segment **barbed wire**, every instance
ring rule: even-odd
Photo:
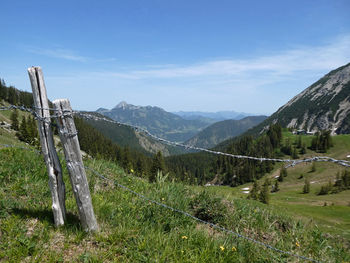
[[[159,137],[151,133],[147,130],[141,127],[112,120],[108,118],[103,117],[99,117],[91,114],[79,112],[80,111],[74,111],[73,113],[79,116],[83,117],[97,121],[97,120],[101,120],[119,125],[127,126],[137,131],[141,131],[150,137],[156,140],[172,146],[175,146],[193,150],[207,152],[213,154],[225,156],[240,159],[247,159],[251,160],[260,161],[260,162],[265,161],[279,162],[290,163],[285,167],[288,168],[304,162],[306,163],[315,161],[318,162],[326,161],[335,163],[346,167],[350,167],[350,161],[344,160],[338,160],[331,157],[323,156],[312,157],[303,159],[287,159],[271,158],[257,157],[241,155],[237,155],[208,149],[185,144],[177,142],[173,142]]]
[[[268,244],[247,236],[238,233],[213,223],[206,221],[194,216],[189,213],[184,211],[156,201],[148,197],[133,190],[128,187],[121,184],[116,181],[105,176],[93,169],[87,166],[83,166],[88,170],[92,172],[100,178],[113,183],[117,186],[137,196],[145,201],[150,202],[157,205],[167,209],[181,214],[185,216],[219,230],[249,241],[254,243],[260,245],[277,252],[309,261],[313,262],[320,263],[321,261],[316,260],[303,256],[295,254],[289,251],[285,251],[277,248]]]
[[[36,120],[39,120],[53,126],[57,126],[54,124],[50,121],[51,117],[46,117],[40,116],[40,114],[36,111],[33,109],[40,109],[37,107],[29,108],[24,106],[12,105],[8,106],[4,106],[0,107],[0,111],[15,110],[19,110],[27,112],[33,115]],[[43,110],[50,110],[52,109],[48,109],[40,108]]]
[[[0,107],[0,110],[10,110],[17,109],[29,112],[33,114],[35,119],[51,124],[49,125],[58,126],[47,120],[47,118],[72,117],[74,114],[84,118],[89,119],[96,121],[100,120],[116,124],[120,126],[126,126],[135,130],[136,131],[141,132],[154,139],[160,142],[171,146],[182,147],[182,148],[205,152],[217,155],[225,156],[238,159],[245,159],[259,161],[261,162],[266,161],[279,162],[288,163],[285,168],[293,167],[298,164],[302,163],[319,162],[332,162],[340,165],[346,167],[350,167],[350,161],[344,160],[338,160],[334,158],[326,156],[319,156],[301,159],[290,159],[272,158],[258,157],[242,155],[233,154],[217,151],[212,150],[204,148],[171,141],[159,137],[149,132],[148,130],[138,126],[117,121],[104,117],[100,117],[95,115],[84,112],[79,111],[61,110],[50,108],[46,108],[32,107],[35,109],[48,110],[56,112],[49,117],[41,117],[35,110],[22,106],[11,105],[6,107]],[[70,136],[74,136],[78,134],[73,134]]]

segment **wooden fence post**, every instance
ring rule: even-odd
[[[80,149],[77,133],[74,121],[72,109],[68,99],[59,99],[52,102],[56,111],[59,133],[63,147],[68,170],[74,194],[78,208],[80,220],[84,229],[87,231],[98,231],[98,226],[93,209],[88,183]]]
[[[40,67],[32,67],[28,68],[28,72],[32,87],[35,109],[38,119],[38,123],[42,152],[45,160],[49,178],[49,186],[51,191],[52,201],[52,206],[54,217],[55,226],[63,225],[66,217],[65,198],[65,187],[62,175],[62,170],[57,153],[55,149],[52,131],[50,125],[51,124],[49,107],[45,85],[42,71]]]

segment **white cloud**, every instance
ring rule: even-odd
[[[54,49],[43,49],[33,48],[29,48],[28,51],[35,54],[42,55],[50,57],[68,60],[75,61],[84,62],[88,60],[90,59],[87,57],[76,55],[73,51],[65,49],[60,48]]]
[[[312,47],[300,47],[284,51],[268,56],[257,57],[253,59],[239,60],[231,59],[210,61],[191,65],[178,66],[170,65],[156,65],[154,69],[139,69],[126,72],[110,72],[110,74],[118,77],[132,79],[157,78],[186,78],[206,76],[242,76],[242,74],[249,74],[260,72],[264,72],[276,77],[280,75],[288,75],[300,71],[328,70],[337,67],[350,61],[350,36],[345,36],[334,40],[336,41],[327,45]]]

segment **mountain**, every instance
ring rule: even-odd
[[[238,120],[248,116],[252,116],[254,114],[244,113],[242,112],[228,111],[208,112],[194,111],[180,111],[176,112],[172,112],[175,114],[180,116],[185,119],[190,120],[200,119],[204,119],[218,121],[227,120],[229,119]]]
[[[184,149],[176,147],[163,144],[142,133],[136,131],[130,127],[122,125],[118,125],[104,120],[98,119],[100,117],[104,117],[98,113],[94,112],[86,112],[90,115],[96,116],[97,118],[88,118],[90,119],[83,118],[85,122],[92,126],[113,142],[120,146],[129,148],[140,152],[146,154],[154,154],[161,151],[164,156],[168,156],[174,154],[178,154],[187,152]],[[84,112],[81,112],[83,117]]]
[[[185,141],[191,138],[197,133],[208,126],[215,121],[201,120],[186,120],[175,114],[168,112],[161,108],[149,106],[136,106],[122,101],[117,106],[110,110],[102,108],[98,109],[97,112],[114,120],[125,123],[138,126],[146,129],[150,132],[160,137],[173,141]]]
[[[272,123],[279,123],[282,127],[286,127],[294,129],[303,129],[306,131],[310,131],[331,130],[332,134],[350,134],[350,63],[347,64],[332,71],[331,71],[323,77],[290,100],[290,101],[281,107],[273,114],[260,124],[247,131],[244,135],[257,135],[262,133]],[[230,144],[230,140],[227,142],[223,142],[220,147]]]
[[[250,116],[244,118],[240,120],[226,120],[217,122],[206,128],[190,139],[185,143],[190,145],[205,148],[210,148],[227,139],[233,137],[237,136],[241,134],[250,128],[256,126],[267,118],[267,116]]]

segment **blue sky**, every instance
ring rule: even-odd
[[[156,105],[169,111],[186,110],[216,111],[227,110],[266,114],[271,114],[290,99],[331,70],[350,62],[350,1],[324,1],[320,0],[284,1],[193,1],[189,0],[97,1],[14,1],[2,0],[0,4],[1,15],[0,22],[1,33],[0,48],[0,78],[22,90],[31,90],[26,70],[30,66],[35,65],[43,68],[49,99],[70,98],[73,108],[83,110],[95,110],[100,107],[111,108],[123,100],[136,105]]]

